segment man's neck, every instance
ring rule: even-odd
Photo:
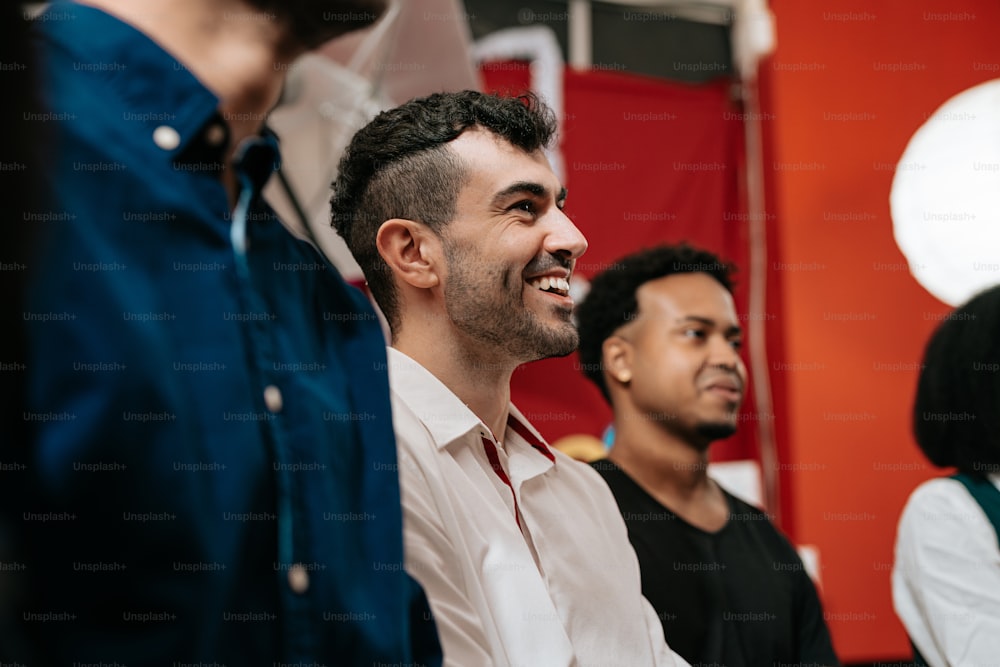
[[[644,487],[682,499],[690,499],[704,492],[709,483],[707,472],[708,462],[707,449],[699,449],[654,424],[649,423],[638,425],[631,421],[615,420],[615,442],[608,457]]]
[[[246,138],[258,134],[270,109],[277,103],[289,64],[305,50],[291,44],[285,26],[273,15],[256,9],[241,0],[148,0],[83,0],[88,4],[107,12],[134,26],[162,46],[220,99],[219,109],[229,125],[232,151]]]
[[[439,337],[418,336],[411,330],[410,335],[399,335],[394,338],[392,346],[418,362],[451,390],[491,431],[499,443],[503,442],[509,410],[510,398],[510,380],[516,365],[470,351],[476,346],[450,344]]]
[[[647,416],[629,410],[626,414],[617,413],[615,424],[615,441],[608,458],[630,476],[635,482],[660,503],[689,523],[709,532],[720,530],[728,521],[728,504],[720,487],[707,476],[708,458],[707,443],[689,443],[678,434],[665,429],[662,424]]]

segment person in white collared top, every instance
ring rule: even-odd
[[[386,317],[392,334],[389,367],[403,501],[406,568],[425,587],[449,665],[505,665],[557,667],[687,665],[667,647],[659,620],[641,593],[638,565],[612,494],[592,469],[550,448],[510,401],[509,378],[520,363],[572,353],[578,342],[569,287],[576,260],[586,250],[586,240],[562,210],[567,193],[542,153],[556,129],[552,112],[534,97],[506,98],[466,91],[429,96],[381,114],[355,135],[342,160],[333,198],[333,221],[365,273],[371,291]]]
[[[931,463],[940,468],[957,468],[960,474],[925,481],[911,495],[899,520],[892,577],[893,604],[912,641],[918,665],[968,667],[1000,664],[1000,547],[997,527],[1000,523],[1000,285],[978,295],[944,319],[929,341],[917,387],[913,418],[914,432],[918,445]]]

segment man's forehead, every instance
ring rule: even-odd
[[[532,151],[526,151],[500,136],[487,129],[473,125],[447,144],[448,148],[465,161],[483,160],[494,161],[498,159],[521,160],[527,159],[537,163],[551,171],[551,167],[543,151],[539,148]]]
[[[666,316],[680,320],[687,317],[726,316],[735,317],[735,307],[732,296],[726,288],[714,278],[708,274],[700,272],[674,274],[648,281],[640,286],[636,293],[640,317],[644,314]]]

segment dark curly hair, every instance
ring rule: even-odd
[[[376,249],[376,235],[383,222],[393,218],[411,219],[438,231],[454,217],[457,197],[466,178],[464,164],[446,145],[471,127],[482,127],[528,153],[549,146],[558,125],[553,112],[533,94],[505,97],[468,90],[462,92],[440,93],[414,100],[382,113],[355,134],[340,162],[338,177],[333,183],[332,224],[344,239],[365,274],[370,289],[395,333],[399,327],[397,296],[390,270]]]
[[[917,384],[913,413],[913,429],[918,445],[930,462],[939,467],[956,467],[962,472],[978,476],[991,472],[1000,472],[1000,284],[980,293],[946,317],[931,336],[925,349],[922,369]]]
[[[736,268],[710,252],[682,243],[678,245],[664,245],[640,251],[615,261],[611,268],[594,277],[589,291],[576,313],[580,338],[579,351],[582,371],[586,377],[595,383],[610,404],[610,396],[603,374],[602,343],[620,327],[639,314],[636,293],[640,286],[650,281],[675,274],[690,273],[705,273],[716,280],[729,291],[733,290],[732,275]]]

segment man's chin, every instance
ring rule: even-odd
[[[577,349],[579,342],[579,338],[575,328],[570,325],[568,328],[559,327],[552,329],[537,337],[536,342],[534,360],[567,356]]]
[[[710,442],[727,438],[735,434],[737,428],[735,423],[727,422],[707,422],[698,425],[697,430],[698,434]]]

